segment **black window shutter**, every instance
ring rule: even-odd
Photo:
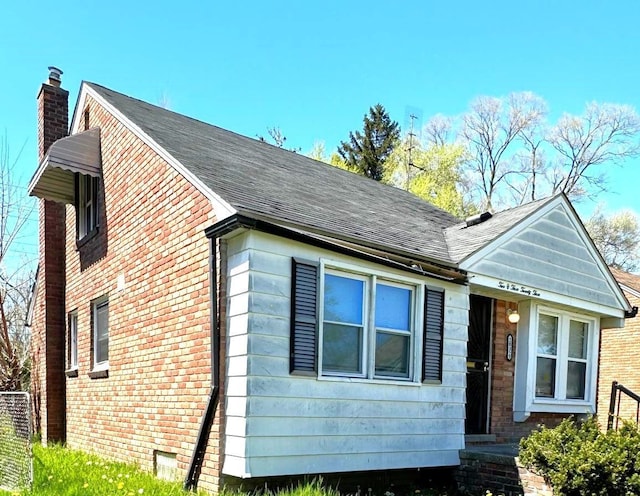
[[[429,380],[442,381],[442,361],[443,339],[444,317],[444,291],[426,288],[425,299],[424,326],[424,331],[423,342],[424,346],[423,357],[423,381]]]
[[[315,262],[301,260],[293,258],[292,263],[291,326],[290,361],[290,369],[291,373],[307,374],[312,375],[317,371],[318,315],[319,264]]]

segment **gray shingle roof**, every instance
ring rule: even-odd
[[[86,83],[161,146],[208,187],[244,216],[257,216],[292,225],[341,240],[412,257],[417,260],[432,261],[452,265],[443,230],[458,223],[458,219],[411,194],[289,151],[220,128],[132,98],[93,83]]]
[[[552,196],[547,198],[529,203],[493,214],[491,218],[481,223],[468,227],[465,222],[460,223],[445,230],[446,242],[449,248],[450,257],[454,262],[458,263],[477,251],[516,225],[556,196]]]

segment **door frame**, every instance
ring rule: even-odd
[[[485,418],[485,424],[482,428],[483,432],[472,435],[485,435],[490,433],[491,417],[492,380],[493,374],[493,343],[495,308],[495,298],[479,294],[470,294],[469,307],[471,312],[472,297],[479,297],[487,300],[487,304],[489,308],[487,320],[488,330],[487,328],[488,340],[486,351],[488,352],[487,357],[488,369],[486,379],[486,396],[483,400],[484,405],[486,405]],[[465,421],[465,434],[470,435],[467,431],[467,424]],[[467,361],[468,363],[469,353],[467,350]],[[470,330],[470,321],[469,323],[469,332]],[[468,383],[465,387],[468,388]],[[468,375],[468,368],[466,373]]]

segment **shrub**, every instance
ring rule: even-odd
[[[594,418],[581,422],[566,418],[559,426],[552,428],[543,427],[520,442],[520,460],[527,468],[532,469],[544,477],[553,488],[555,494],[567,496],[596,495],[600,496],[615,495],[633,495],[640,494],[640,432],[637,425],[627,422],[618,430],[602,432]]]

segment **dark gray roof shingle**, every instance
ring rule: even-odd
[[[458,219],[411,194],[254,139],[245,137],[127,96],[93,83],[85,83],[136,125],[213,191],[240,213],[249,216],[257,216],[292,225],[338,239],[422,260],[452,265],[445,240],[444,229],[457,224]]]

